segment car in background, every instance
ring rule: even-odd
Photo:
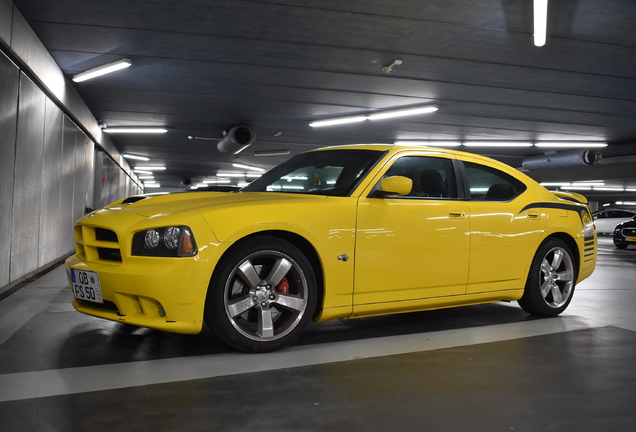
[[[630,220],[634,216],[636,216],[636,211],[619,209],[606,209],[593,213],[594,223],[598,234],[612,234],[617,224]]]
[[[596,263],[597,237],[585,197],[574,193],[551,192],[514,168],[485,157],[453,150],[376,144],[332,147],[296,155],[236,192],[207,192],[127,197],[78,220],[74,229],[76,253],[65,261],[75,307],[79,312],[108,320],[177,333],[200,333],[205,323],[221,342],[244,352],[264,352],[279,349],[297,340],[312,320],[316,322],[515,300],[527,313],[553,317],[566,309],[573,296],[575,285],[592,274]]]
[[[614,228],[613,237],[613,241],[615,245],[618,249],[626,249],[630,245],[636,245],[636,215],[633,218],[625,222],[620,223]]]

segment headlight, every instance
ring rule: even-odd
[[[195,256],[198,251],[194,237],[190,229],[185,226],[172,226],[170,227],[156,228],[143,231],[136,233],[133,238],[132,255],[143,256],[174,257],[182,257]]]

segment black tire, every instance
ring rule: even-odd
[[[294,342],[304,331],[313,317],[316,305],[317,293],[316,280],[312,267],[307,259],[298,248],[286,241],[272,236],[261,236],[248,239],[233,246],[219,262],[213,274],[206,299],[205,322],[221,341],[231,347],[244,352],[266,352],[278,350]]]
[[[574,292],[577,272],[576,264],[571,251],[565,242],[556,238],[549,238],[541,244],[533,258],[523,296],[518,302],[522,309],[531,314],[545,316],[556,316],[565,310],[571,301]]]
[[[619,244],[615,243],[616,248],[621,249],[626,249],[628,246],[628,244]]]

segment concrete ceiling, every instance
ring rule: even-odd
[[[605,180],[636,187],[636,117],[636,3],[632,0],[552,0],[549,5],[547,45],[540,48],[533,46],[532,0],[517,0],[373,0],[361,1],[339,0],[145,0],[13,0],[67,77],[124,57],[132,59],[132,68],[74,85],[96,118],[109,127],[139,125],[166,126],[170,131],[162,135],[111,135],[112,142],[123,152],[151,156],[150,165],[166,164],[167,170],[155,176],[164,187],[178,187],[185,177],[196,182],[221,170],[230,172],[234,161],[269,168],[288,157],[257,157],[254,152],[287,149],[293,154],[328,145],[368,142],[390,143],[397,139],[456,140],[604,141],[603,160],[599,166],[529,172],[540,181]],[[435,114],[321,128],[308,127],[310,121],[432,103],[440,108]],[[214,140],[235,125],[248,125],[256,132],[256,143],[236,155],[221,155]],[[489,155],[519,168],[524,157],[546,151],[538,148],[461,148],[468,151]],[[589,192],[590,198],[599,200],[636,199],[636,193],[613,194]],[[403,62],[385,74],[383,67],[397,58]]]

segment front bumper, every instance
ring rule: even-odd
[[[153,218],[104,210],[79,221],[75,228],[76,254],[66,260],[67,274],[72,287],[71,269],[97,272],[103,297],[103,304],[74,298],[71,304],[80,312],[104,319],[176,333],[198,333],[202,330],[205,301],[212,272],[217,261],[220,249],[212,232],[201,216],[185,220]],[[190,257],[157,257],[132,255],[132,240],[135,233],[152,227],[188,225],[200,246],[197,255]]]
[[[613,233],[613,240],[614,244],[619,245],[636,245],[636,227],[630,227],[628,228],[616,229]]]
[[[198,333],[202,330],[204,304],[211,273],[204,271],[197,271],[198,263],[196,258],[135,258],[136,263],[130,263],[117,267],[80,261],[75,254],[66,260],[67,274],[71,283],[70,268],[98,272],[104,303],[97,303],[73,298],[72,304],[79,312],[105,319],[176,333]]]

